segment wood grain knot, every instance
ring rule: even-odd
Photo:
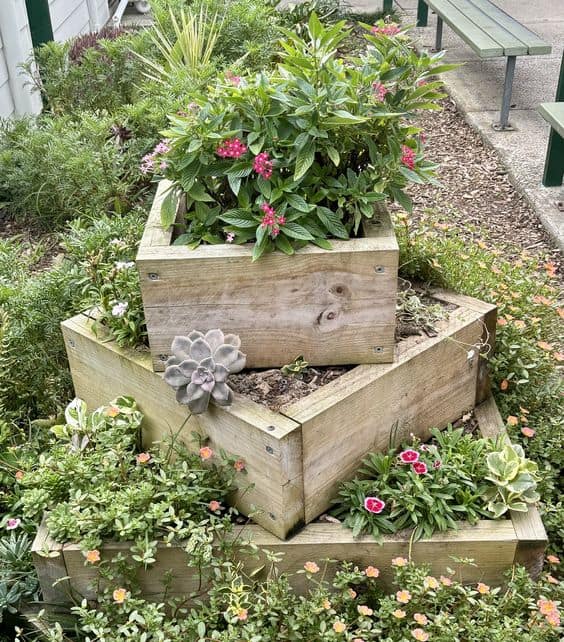
[[[324,310],[318,315],[317,320],[317,325],[319,330],[323,332],[325,331],[329,332],[340,326],[339,320],[341,315],[341,311],[339,307],[335,306],[330,306]]]
[[[340,283],[334,285],[329,288],[329,292],[334,295],[338,297],[350,299],[351,295],[349,288],[345,285]]]

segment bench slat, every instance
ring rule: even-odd
[[[473,5],[480,9],[496,22],[502,27],[527,46],[529,55],[539,55],[551,53],[552,49],[551,45],[542,39],[536,34],[528,29],[504,11],[488,0],[471,0]]]
[[[564,139],[564,102],[555,102],[553,103],[543,103],[539,106],[538,111],[542,116],[555,130]]]
[[[453,4],[448,0],[426,0],[429,7],[441,16],[444,21],[461,37],[465,40],[474,51],[482,58],[499,57],[504,55],[504,51],[502,46],[478,27],[468,18]]]

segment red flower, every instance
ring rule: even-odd
[[[384,510],[385,506],[385,502],[377,497],[366,497],[364,501],[364,508],[369,512],[376,514],[380,514]]]
[[[416,154],[415,150],[403,144],[402,149],[401,163],[410,169],[413,170],[415,166]]]
[[[402,463],[408,464],[418,462],[420,454],[416,451],[411,449],[407,449],[399,454],[399,457]]]
[[[412,468],[417,475],[425,474],[429,471],[426,464],[422,462],[417,462],[412,464]]]

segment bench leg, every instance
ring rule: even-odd
[[[516,56],[508,56],[507,60],[505,77],[500,118],[499,129],[503,130],[508,127],[509,112],[511,104],[512,90],[516,60]]]
[[[435,51],[441,51],[442,47],[443,24],[443,21],[441,17],[437,15],[436,35],[435,42]]]
[[[544,186],[550,187],[562,185],[564,174],[564,139],[551,127],[542,182]]]
[[[417,16],[417,20],[416,27],[423,27],[427,26],[428,22],[428,6],[424,0],[418,0]]]
[[[384,13],[388,13],[392,12],[393,8],[393,0],[383,0],[383,11]]]

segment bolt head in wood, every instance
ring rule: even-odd
[[[384,273],[385,271],[385,270],[384,266],[376,266],[374,269],[376,273]]]
[[[152,272],[147,274],[149,275],[148,276],[149,280],[153,280],[154,281],[159,280],[160,276],[156,273]]]

